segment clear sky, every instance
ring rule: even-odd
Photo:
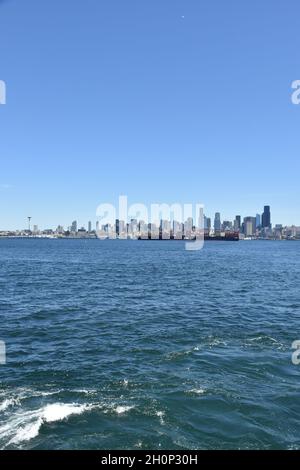
[[[299,189],[300,161],[300,107],[291,103],[291,83],[300,78],[300,0],[1,0],[0,5],[0,77],[7,85],[7,104],[0,107],[0,229],[25,228],[27,215],[42,228],[70,225],[75,218],[81,225],[95,219],[96,208],[100,203],[115,202],[120,193],[128,195],[130,203],[203,202],[207,216],[219,210],[223,219],[232,219],[237,213],[246,216],[262,212],[264,204],[271,204],[273,223],[300,224],[300,193]]]

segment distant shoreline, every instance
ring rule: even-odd
[[[97,237],[60,237],[38,236],[0,236],[0,240],[8,239],[13,240],[74,240],[78,241],[87,240],[91,240],[110,241],[108,240],[117,241],[142,241],[157,242],[159,241],[164,242],[168,241],[175,242],[193,242],[197,239],[144,239],[138,238],[134,239],[130,238],[124,239],[120,238],[112,239],[109,238],[105,239],[100,239]],[[203,239],[206,242],[254,242],[261,241],[270,242],[274,241],[287,242],[295,242],[300,241],[300,239],[275,239],[267,238],[239,239],[235,239],[223,237],[221,238],[212,237]]]

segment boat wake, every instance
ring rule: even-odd
[[[38,436],[41,428],[44,424],[66,420],[73,415],[78,415],[91,410],[99,405],[90,405],[86,404],[80,405],[73,403],[69,404],[63,403],[55,403],[53,404],[49,404],[37,410],[29,411],[20,411],[12,416],[5,424],[0,426],[0,441],[6,441],[2,449],[12,445],[16,445],[22,442],[28,441]]]
[[[83,389],[77,390],[51,390],[43,391],[21,388],[13,390],[0,390],[0,449],[12,447],[20,447],[27,442],[37,437],[40,433],[42,427],[54,423],[68,420],[72,416],[77,416],[90,411],[99,410],[105,415],[110,415],[114,417],[125,415],[133,409],[135,405],[118,400],[98,401],[87,402],[91,395],[95,396],[97,391]],[[84,395],[85,399],[83,403],[75,401],[70,402],[58,401],[59,395],[72,393],[76,395]],[[46,397],[51,397],[52,403],[47,403],[43,402]],[[34,404],[36,400],[39,400],[39,405]]]

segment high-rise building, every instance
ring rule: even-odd
[[[218,231],[220,232],[221,230],[221,216],[219,212],[216,212],[215,215],[214,224],[214,228],[215,232]]]
[[[262,215],[262,222],[261,224],[263,228],[271,228],[271,217],[270,206],[264,206],[264,211]]]
[[[261,227],[261,218],[260,214],[256,214],[256,226],[257,228]]]
[[[168,220],[161,220],[160,225],[160,237],[163,239],[170,239],[171,231],[171,222]]]
[[[188,217],[184,224],[184,234],[186,238],[190,238],[192,236],[193,228],[193,219],[192,217]]]
[[[121,220],[117,219],[115,221],[115,227],[116,235],[119,236],[120,232],[120,221]]]
[[[234,229],[236,232],[240,231],[241,227],[241,217],[240,215],[236,215],[234,223]]]
[[[131,219],[130,223],[128,227],[128,233],[131,238],[135,238],[137,234],[138,228],[138,223],[137,219]]]
[[[211,229],[211,219],[205,216],[204,217],[204,230],[206,231],[210,231]]]
[[[119,221],[118,224],[118,230],[117,235],[122,239],[126,239],[127,237],[127,224],[122,220],[116,219]]]
[[[283,226],[281,224],[277,224],[276,226],[275,224],[275,237],[276,239],[280,239],[282,238]]]
[[[184,228],[183,224],[175,220],[173,222],[173,235],[174,239],[182,239],[184,235]]]
[[[244,233],[246,237],[248,237],[255,236],[256,232],[256,218],[254,217],[249,216],[244,218],[244,224],[243,222],[244,228]]]
[[[88,223],[88,232],[91,233],[92,231],[92,223],[90,220]]]
[[[71,228],[71,232],[72,232],[76,233],[77,231],[77,222],[76,220],[72,222]]]
[[[232,229],[232,222],[230,221],[223,221],[222,227],[222,231],[231,231]]]

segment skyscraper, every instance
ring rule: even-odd
[[[118,219],[116,219],[115,223],[115,227],[116,235],[119,236],[120,234],[120,220]]]
[[[271,219],[270,206],[264,206],[264,211],[262,215],[262,227],[265,228],[271,228]]]
[[[215,215],[214,224],[214,228],[215,232],[217,231],[221,231],[221,216],[219,212],[216,212]]]
[[[230,221],[225,221],[227,220],[223,221],[222,227],[222,231],[231,231],[232,229],[232,222]]]
[[[72,232],[76,233],[77,231],[77,221],[73,221],[71,227],[71,232]]]
[[[261,218],[260,214],[256,214],[256,226],[258,229],[261,225]]]
[[[241,217],[240,215],[236,215],[236,217],[234,223],[234,230],[236,231],[240,231],[241,227]]]
[[[192,236],[193,226],[193,219],[192,217],[188,217],[184,224],[184,233],[186,238],[190,238]]]
[[[204,230],[209,231],[211,230],[211,219],[208,217],[204,216]]]
[[[88,232],[91,233],[92,231],[92,223],[90,220],[88,223]]]
[[[255,235],[256,231],[256,218],[254,217],[249,216],[244,218],[244,232],[245,236],[250,237]]]

